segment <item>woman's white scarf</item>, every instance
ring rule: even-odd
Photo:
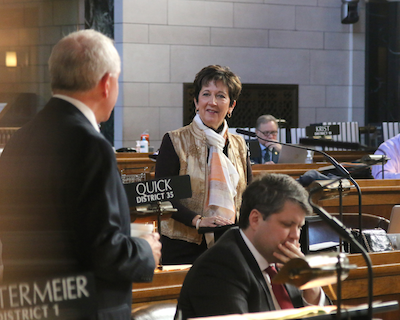
[[[212,129],[204,125],[198,114],[194,118],[195,122],[201,130],[205,133],[210,150],[209,149],[208,168],[209,172],[208,177],[208,202],[204,215],[207,217],[219,215],[231,220],[234,224],[236,216],[236,212],[234,198],[236,195],[236,189],[239,179],[239,174],[227,156],[222,152],[225,145],[225,138],[228,128],[226,121],[224,119],[224,126],[222,131],[218,134]],[[212,233],[206,235],[207,245],[210,247],[214,242],[214,238]]]

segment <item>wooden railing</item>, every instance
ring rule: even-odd
[[[19,128],[20,127],[0,127],[0,148],[4,147],[11,137]]]

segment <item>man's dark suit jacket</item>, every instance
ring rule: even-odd
[[[263,275],[254,257],[243,240],[238,228],[231,228],[215,244],[198,258],[188,273],[183,284],[178,301],[176,318],[181,311],[183,320],[188,318],[229,314],[240,314],[252,312],[258,312],[275,310],[271,295]],[[292,286],[286,286],[288,292],[295,307],[304,307],[300,291]]]
[[[245,142],[247,142],[250,154],[250,160],[255,164],[262,164],[263,162],[262,153],[260,145],[258,141],[259,140],[249,140]],[[274,149],[272,149],[272,158],[271,160],[275,163],[277,163],[279,158],[279,152],[278,152]]]
[[[76,107],[61,99],[52,98],[42,111],[29,123],[16,132],[5,148],[0,158],[0,236],[3,246],[4,281],[16,281],[47,276],[86,272],[94,274],[97,304],[97,317],[103,319],[130,319],[132,298],[132,282],[148,282],[152,280],[155,263],[150,246],[145,240],[130,237],[130,218],[128,204],[118,170],[115,155],[109,142],[102,136]]]

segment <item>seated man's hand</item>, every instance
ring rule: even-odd
[[[283,244],[278,244],[278,248],[281,252],[274,252],[274,256],[284,263],[280,264],[277,264],[278,269],[283,266],[283,264],[294,258],[301,258],[305,256],[300,249],[300,245],[298,242],[294,243],[287,242]],[[319,303],[321,292],[321,287],[307,289],[303,291],[303,298],[310,304],[316,305]]]
[[[282,148],[282,145],[277,143],[270,143],[270,145],[268,146],[271,150],[272,148],[275,149],[277,152],[281,152]]]

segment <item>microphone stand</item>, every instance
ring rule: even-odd
[[[281,142],[269,139],[265,139],[258,136],[256,133],[238,128],[236,131],[237,133],[257,138],[264,141],[292,147],[316,152],[321,154],[338,170],[342,177],[344,177],[350,180],[356,188],[358,193],[358,199],[359,223],[359,227],[360,233],[362,230],[362,199],[361,190],[357,182],[353,178],[350,174],[348,170],[342,166],[339,162],[331,156],[326,153],[326,152],[312,148],[286,143]]]
[[[351,231],[346,228],[341,221],[332,216],[325,210],[312,202],[312,194],[319,190],[320,186],[309,190],[309,202],[313,209],[339,236],[347,241],[350,245],[354,245],[361,253],[366,263],[368,271],[368,319],[373,320],[373,276],[372,263],[367,251],[355,238],[351,232]],[[361,232],[362,220],[361,191],[359,186],[347,170],[332,157],[324,152],[316,149],[295,145],[280,142],[268,139],[263,139],[252,132],[240,129],[236,129],[237,133],[259,138],[261,140],[265,141],[307,150],[315,151],[325,156],[338,171],[352,182],[356,186],[359,199],[359,218],[360,234]],[[343,177],[339,178],[323,186],[327,186],[341,180]],[[367,165],[367,167],[380,161],[375,159],[374,163]],[[340,307],[337,311],[341,312]]]
[[[349,229],[346,228],[341,221],[332,216],[321,207],[317,205],[312,202],[312,194],[319,190],[321,186],[317,186],[319,187],[314,188],[309,191],[309,202],[313,209],[339,236],[349,242],[350,244],[355,246],[361,253],[367,265],[368,271],[368,319],[372,320],[373,312],[372,304],[373,302],[373,276],[372,263],[367,251],[355,238]],[[340,180],[341,178],[333,181],[325,186],[332,184]],[[338,283],[338,290],[341,289],[340,280]],[[342,312],[340,306],[338,306],[338,312]],[[338,305],[340,305],[341,301],[338,301]],[[339,296],[341,300],[341,294],[337,296]]]

